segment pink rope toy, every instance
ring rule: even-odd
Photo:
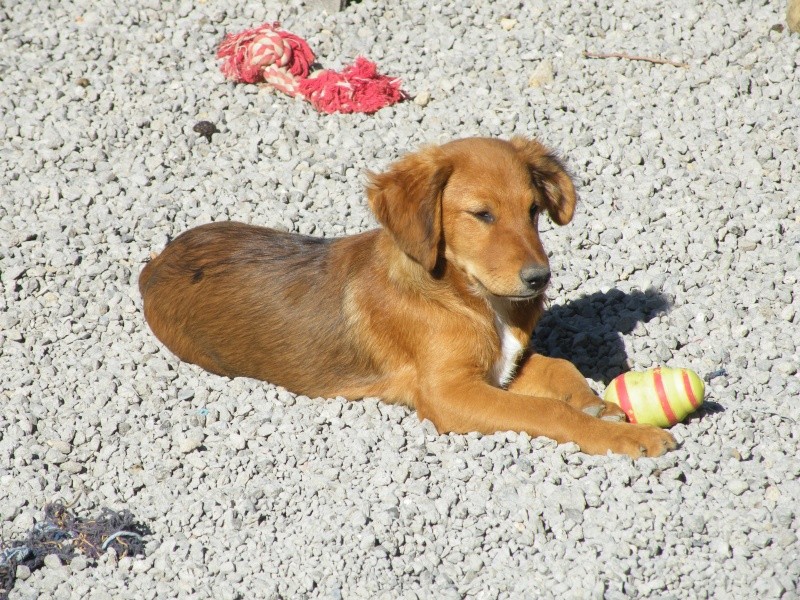
[[[400,89],[401,80],[379,74],[375,64],[363,57],[358,57],[353,65],[347,67],[340,72],[321,70],[310,75],[310,66],[316,57],[304,39],[281,28],[278,22],[273,22],[234,34],[228,34],[221,43],[216,57],[223,60],[221,71],[227,78],[238,82],[253,83],[262,81],[291,96],[303,96],[312,103],[317,110],[327,113],[347,113],[360,112],[370,114],[407,97]]]

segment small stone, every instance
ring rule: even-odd
[[[48,440],[47,444],[52,448],[61,453],[66,455],[70,453],[72,449],[71,445],[67,442],[56,439]]]
[[[186,460],[188,464],[189,464],[197,470],[202,471],[206,469],[207,465],[206,461],[202,458],[201,454],[197,453],[193,453],[188,456]]]
[[[33,517],[30,513],[22,512],[13,520],[14,527],[19,530],[28,531],[33,527],[35,522]]]
[[[420,479],[426,477],[430,474],[430,470],[425,463],[420,462],[416,462],[411,464],[410,469],[410,476],[414,479]]]
[[[503,18],[499,21],[501,26],[504,30],[509,31],[515,27],[518,23],[517,19],[509,18]]]
[[[395,468],[392,473],[392,479],[394,482],[402,484],[408,479],[409,474],[409,470],[408,465],[404,463],[399,463]]]
[[[49,463],[58,465],[66,461],[68,457],[54,448],[52,448],[47,451],[45,455],[44,460]]]
[[[310,0],[307,4],[314,9],[327,11],[329,14],[343,10],[347,5],[347,0]]]
[[[790,531],[781,531],[776,534],[775,539],[776,544],[780,547],[784,548],[788,548],[794,545],[798,541],[798,537],[794,532]]]
[[[59,568],[63,566],[62,562],[58,555],[54,554],[48,554],[44,559],[44,565],[49,568],[54,569]]]
[[[18,329],[11,329],[5,332],[6,338],[12,341],[19,342],[23,342],[25,338],[22,334]]]
[[[354,528],[359,529],[363,527],[368,521],[366,516],[360,510],[355,509],[350,516],[349,522]]]
[[[552,64],[549,60],[545,59],[538,64],[531,75],[528,82],[529,87],[534,88],[539,88],[551,84],[554,80],[554,74]]]
[[[246,438],[239,434],[231,434],[229,438],[230,445],[237,450],[242,450],[246,448],[247,442]]]
[[[484,565],[483,560],[480,556],[472,554],[465,558],[463,566],[465,573],[470,574],[477,574]]]
[[[429,91],[424,90],[418,93],[417,93],[413,100],[415,104],[419,106],[424,107],[430,102],[431,96]]]
[[[53,128],[49,128],[45,130],[45,131],[41,139],[41,143],[45,148],[53,150],[60,148],[64,143],[62,136]]]
[[[684,526],[688,528],[689,531],[698,535],[703,533],[705,529],[706,525],[706,519],[701,515],[694,514],[690,514],[683,517],[683,522]]]
[[[5,269],[1,276],[2,280],[7,282],[15,280],[20,278],[28,269],[28,265],[11,265]]]
[[[73,474],[80,474],[83,470],[83,465],[71,460],[67,460],[60,465],[60,468],[64,471]]]
[[[88,562],[85,556],[81,555],[77,555],[70,563],[70,565],[72,572],[78,572],[83,570],[87,568]]]
[[[208,142],[212,142],[212,135],[215,133],[219,133],[214,123],[207,121],[200,121],[194,125],[193,130],[202,136],[206,138]]]
[[[19,565],[16,569],[16,578],[24,581],[28,579],[31,575],[31,571],[29,567],[25,565]]]
[[[780,315],[783,320],[791,322],[794,318],[796,312],[793,306],[787,305],[781,310]]]
[[[758,246],[756,242],[751,241],[744,238],[740,238],[738,244],[740,250],[747,251],[751,251],[755,250]]]
[[[739,479],[735,479],[728,482],[727,487],[734,495],[739,496],[749,489],[749,485],[744,481]]]
[[[177,396],[177,400],[183,402],[190,400],[194,397],[195,393],[193,388],[184,388],[179,391]]]
[[[779,374],[786,376],[794,375],[797,372],[798,368],[796,364],[789,362],[779,362],[775,367],[775,368]]]
[[[189,433],[185,438],[180,441],[179,446],[180,452],[186,454],[195,450],[201,446],[204,440],[204,436],[202,432],[198,431],[194,431]]]
[[[773,485],[766,487],[765,494],[765,499],[772,502],[778,502],[782,495],[779,488]]]
[[[438,432],[435,425],[428,419],[423,419],[421,422],[421,426],[426,435],[431,436],[438,436]]]
[[[198,409],[197,410],[197,414],[205,419],[206,425],[211,425],[219,420],[219,413],[216,409],[212,408],[207,408],[203,407]]]
[[[731,557],[731,548],[729,544],[724,540],[720,538],[714,538],[711,542],[709,546],[710,550],[716,554],[726,557]]]

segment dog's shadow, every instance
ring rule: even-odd
[[[537,325],[532,340],[533,350],[546,356],[566,359],[573,363],[585,377],[608,384],[614,377],[631,369],[621,334],[631,334],[639,323],[647,323],[658,315],[666,312],[671,306],[669,298],[656,290],[634,291],[627,293],[614,289],[607,292],[599,292],[579,298],[562,305],[552,305],[547,309]]]

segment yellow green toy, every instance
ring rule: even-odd
[[[690,369],[661,367],[643,372],[627,372],[614,379],[605,390],[604,400],[616,404],[623,410],[631,423],[651,424],[664,428],[669,427],[681,421],[701,406],[704,397],[705,386],[701,378]]]

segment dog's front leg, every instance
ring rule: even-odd
[[[510,392],[528,395],[559,399],[573,407],[579,409],[592,416],[621,421],[625,419],[625,414],[618,406],[604,401],[597,396],[589,386],[586,380],[574,365],[567,360],[550,358],[534,353],[521,365],[516,376],[508,386]]]
[[[607,421],[595,418],[553,397],[529,396],[496,388],[480,380],[459,383],[439,384],[417,402],[417,410],[420,418],[429,418],[440,432],[468,433],[473,431],[488,434],[500,431],[523,431],[532,436],[545,436],[560,443],[575,442],[587,454],[604,454],[608,451],[629,455],[634,458],[645,456],[658,456],[675,447],[674,438],[664,430],[651,426]]]

